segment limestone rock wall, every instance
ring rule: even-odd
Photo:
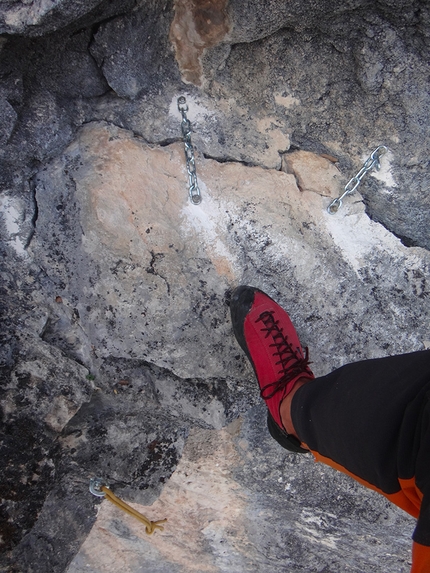
[[[232,336],[228,306],[231,289],[244,282],[264,289],[288,309],[304,344],[309,346],[315,374],[322,375],[348,361],[422,349],[429,346],[428,87],[428,9],[423,2],[303,2],[149,1],[135,2],[63,2],[3,3],[0,13],[0,93],[2,278],[0,304],[3,316],[0,335],[2,491],[0,527],[3,571],[93,573],[150,569],[157,571],[408,571],[413,521],[371,492],[312,461],[287,454],[269,439],[252,371]],[[165,531],[148,538],[138,524],[90,495],[87,484],[93,475],[103,475],[117,494],[155,518],[168,516]],[[177,97],[186,95],[203,201],[198,207],[189,202]],[[369,175],[334,217],[326,207],[379,143],[389,147],[380,171]]]

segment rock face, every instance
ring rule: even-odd
[[[326,212],[327,194],[337,196],[339,174],[328,160],[309,153],[297,152],[287,156],[286,164],[292,173],[199,159],[199,179],[204,199],[198,209],[188,201],[183,146],[179,143],[161,148],[152,147],[118,127],[97,123],[86,126],[73,144],[35,179],[35,193],[39,211],[35,236],[27,252],[49,269],[55,286],[50,298],[61,297],[64,304],[74,306],[84,336],[67,334],[66,320],[49,318],[47,330],[49,341],[87,364],[91,357],[88,350],[91,341],[92,354],[101,359],[112,356],[143,359],[169,370],[179,377],[240,375],[244,363],[229,351],[231,344],[226,292],[240,282],[258,283],[267,290],[284,293],[291,313],[295,308],[313,323],[311,343],[314,348],[323,343],[329,354],[339,346],[339,337],[355,327],[367,333],[354,357],[375,356],[385,352],[401,352],[406,345],[423,343],[427,326],[409,323],[404,315],[414,291],[423,298],[412,314],[418,318],[426,308],[426,286],[413,277],[426,277],[426,250],[405,248],[390,233],[368,219],[357,200],[333,217]],[[388,347],[374,318],[381,297],[400,309],[384,319],[383,333],[391,322],[396,333]],[[391,289],[386,285],[377,296],[366,285],[357,297],[363,277],[390,276]],[[318,318],[330,299],[330,325]],[[315,179],[323,181],[321,195],[315,193]],[[351,315],[351,324],[345,326],[345,312]],[[343,351],[352,354],[347,341]],[[333,356],[327,366],[336,364]],[[214,344],[214,333],[220,341]]]
[[[167,571],[409,571],[412,520],[373,493],[307,458],[286,454],[268,436],[252,370],[232,335],[228,306],[231,290],[240,283],[258,285],[286,307],[310,351],[316,376],[350,361],[422,349],[429,346],[429,217],[426,166],[428,162],[428,10],[419,3],[313,2],[265,3],[179,0],[171,2],[4,3],[0,11],[5,34],[0,43],[0,74],[2,278],[0,304],[4,317],[0,337],[2,454],[1,566],[5,572],[51,572]],[[88,493],[89,478],[101,474],[116,493],[154,519],[169,517],[165,530],[147,538],[139,524]],[[186,95],[203,201],[199,206],[190,204],[177,98]],[[380,171],[370,173],[334,217],[325,209],[379,143],[388,146]]]
[[[177,468],[157,501],[149,507],[138,505],[133,506],[152,519],[168,518],[164,531],[147,537],[139,523],[104,501],[95,526],[68,569],[68,573],[123,571],[133,573],[144,567],[161,573],[174,572],[266,571],[275,570],[292,572],[329,570],[339,572],[358,573],[364,570],[409,571],[408,543],[401,532],[411,523],[371,491],[364,491],[346,478],[328,468],[318,467],[309,457],[298,458],[284,452],[261,428],[264,423],[265,413],[262,408],[250,410],[243,421],[238,420],[220,431],[198,429],[191,432]],[[385,526],[389,529],[394,544],[389,549],[376,532]]]

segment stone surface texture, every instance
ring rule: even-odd
[[[376,494],[311,459],[286,453],[268,435],[253,372],[233,337],[228,306],[233,287],[249,283],[266,291],[288,310],[304,345],[309,346],[314,373],[320,376],[349,361],[423,349],[430,346],[428,112],[429,9],[425,2],[341,0],[247,2],[220,0],[41,2],[3,2],[0,11],[0,227],[2,236],[0,361],[1,433],[0,571],[10,573],[197,572],[409,572],[412,520]],[[88,492],[89,478],[102,475],[115,493],[153,519],[168,518],[164,531],[147,537],[139,523]],[[202,204],[190,204],[177,98],[187,96]],[[388,146],[379,171],[368,174],[334,217],[325,210],[379,143]]]

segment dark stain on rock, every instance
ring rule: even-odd
[[[200,37],[207,47],[211,47],[216,45],[222,40],[229,30],[228,16],[226,11],[228,0],[197,0],[192,3],[192,9],[196,30]]]
[[[35,523],[53,479],[54,470],[50,455],[51,444],[46,435],[46,429],[32,420],[27,418],[15,420],[12,424],[7,424],[2,427],[2,438],[0,442],[0,452],[3,466],[2,479],[0,486],[0,495],[2,502],[0,513],[0,551],[10,551],[31,528]]]
[[[175,17],[170,28],[170,40],[175,48],[176,59],[184,81],[197,85],[202,85],[202,66],[201,59],[204,51],[217,45],[227,36],[230,30],[230,22],[227,10],[228,0],[175,0]]]

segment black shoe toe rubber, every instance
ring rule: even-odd
[[[255,292],[259,289],[247,286],[238,286],[233,292],[231,298],[230,305],[231,319],[234,333],[238,343],[242,349],[246,354],[252,365],[253,364],[246,342],[244,334],[244,321],[251,308],[254,301]]]

